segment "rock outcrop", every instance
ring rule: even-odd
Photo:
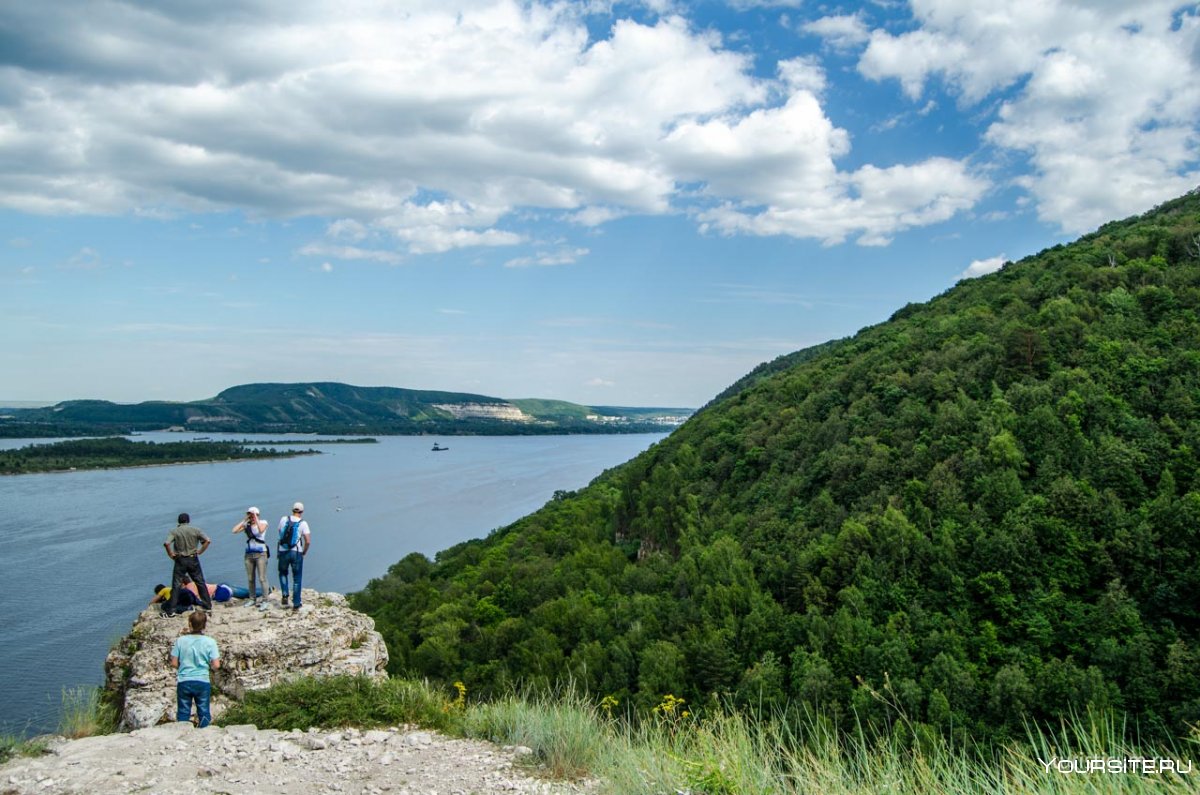
[[[215,718],[232,700],[240,700],[247,692],[303,676],[364,675],[374,678],[386,678],[387,651],[381,636],[374,630],[374,619],[350,609],[343,595],[303,590],[303,606],[298,612],[280,605],[277,595],[268,600],[269,609],[261,611],[241,600],[215,604],[205,632],[218,642],[223,666],[213,675],[212,711]],[[163,617],[156,605],[141,612],[130,633],[109,653],[105,663],[106,687],[114,693],[121,708],[121,726],[125,729],[140,729],[175,719],[175,674],[168,657],[175,638],[187,631],[187,616]]]

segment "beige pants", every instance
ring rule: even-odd
[[[244,560],[248,585],[249,597],[257,603],[259,598],[256,594],[256,576],[264,597],[269,591],[267,576],[267,552],[246,554]]]

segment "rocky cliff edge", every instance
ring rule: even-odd
[[[214,672],[212,710],[214,717],[247,692],[304,676],[364,675],[379,679],[386,678],[387,650],[370,617],[350,609],[343,594],[321,592],[303,590],[303,607],[296,612],[280,604],[277,593],[268,600],[267,610],[258,610],[243,599],[214,604],[205,632],[217,641],[222,661],[221,669]],[[175,720],[175,672],[168,657],[175,638],[188,631],[187,615],[164,618],[156,605],[139,614],[131,630],[108,655],[105,663],[106,687],[116,695],[121,711],[121,728],[131,730]]]

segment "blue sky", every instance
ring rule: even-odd
[[[854,332],[971,277],[1181,194],[1200,184],[1200,9],[1195,2],[1023,0],[884,0],[854,4],[741,0],[683,3],[234,0],[217,3],[65,0],[0,7],[0,401],[198,399],[243,382],[316,380],[564,399],[595,405],[698,406],[763,360]]]

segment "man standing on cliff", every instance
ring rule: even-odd
[[[303,519],[304,505],[300,502],[295,502],[291,515],[282,517],[279,524],[278,559],[278,569],[281,592],[281,607],[286,607],[290,590],[292,594],[292,609],[297,612],[301,606],[301,589],[304,558],[311,547],[311,535],[308,523]],[[294,589],[289,588],[289,569],[292,576]]]
[[[171,590],[171,594],[166,610],[169,615],[174,615],[177,609],[179,596],[185,575],[195,583],[198,595],[206,610],[212,611],[212,601],[198,557],[209,547],[210,539],[203,531],[190,524],[190,517],[186,512],[178,515],[178,524],[167,536],[164,544],[167,554],[174,562]]]

